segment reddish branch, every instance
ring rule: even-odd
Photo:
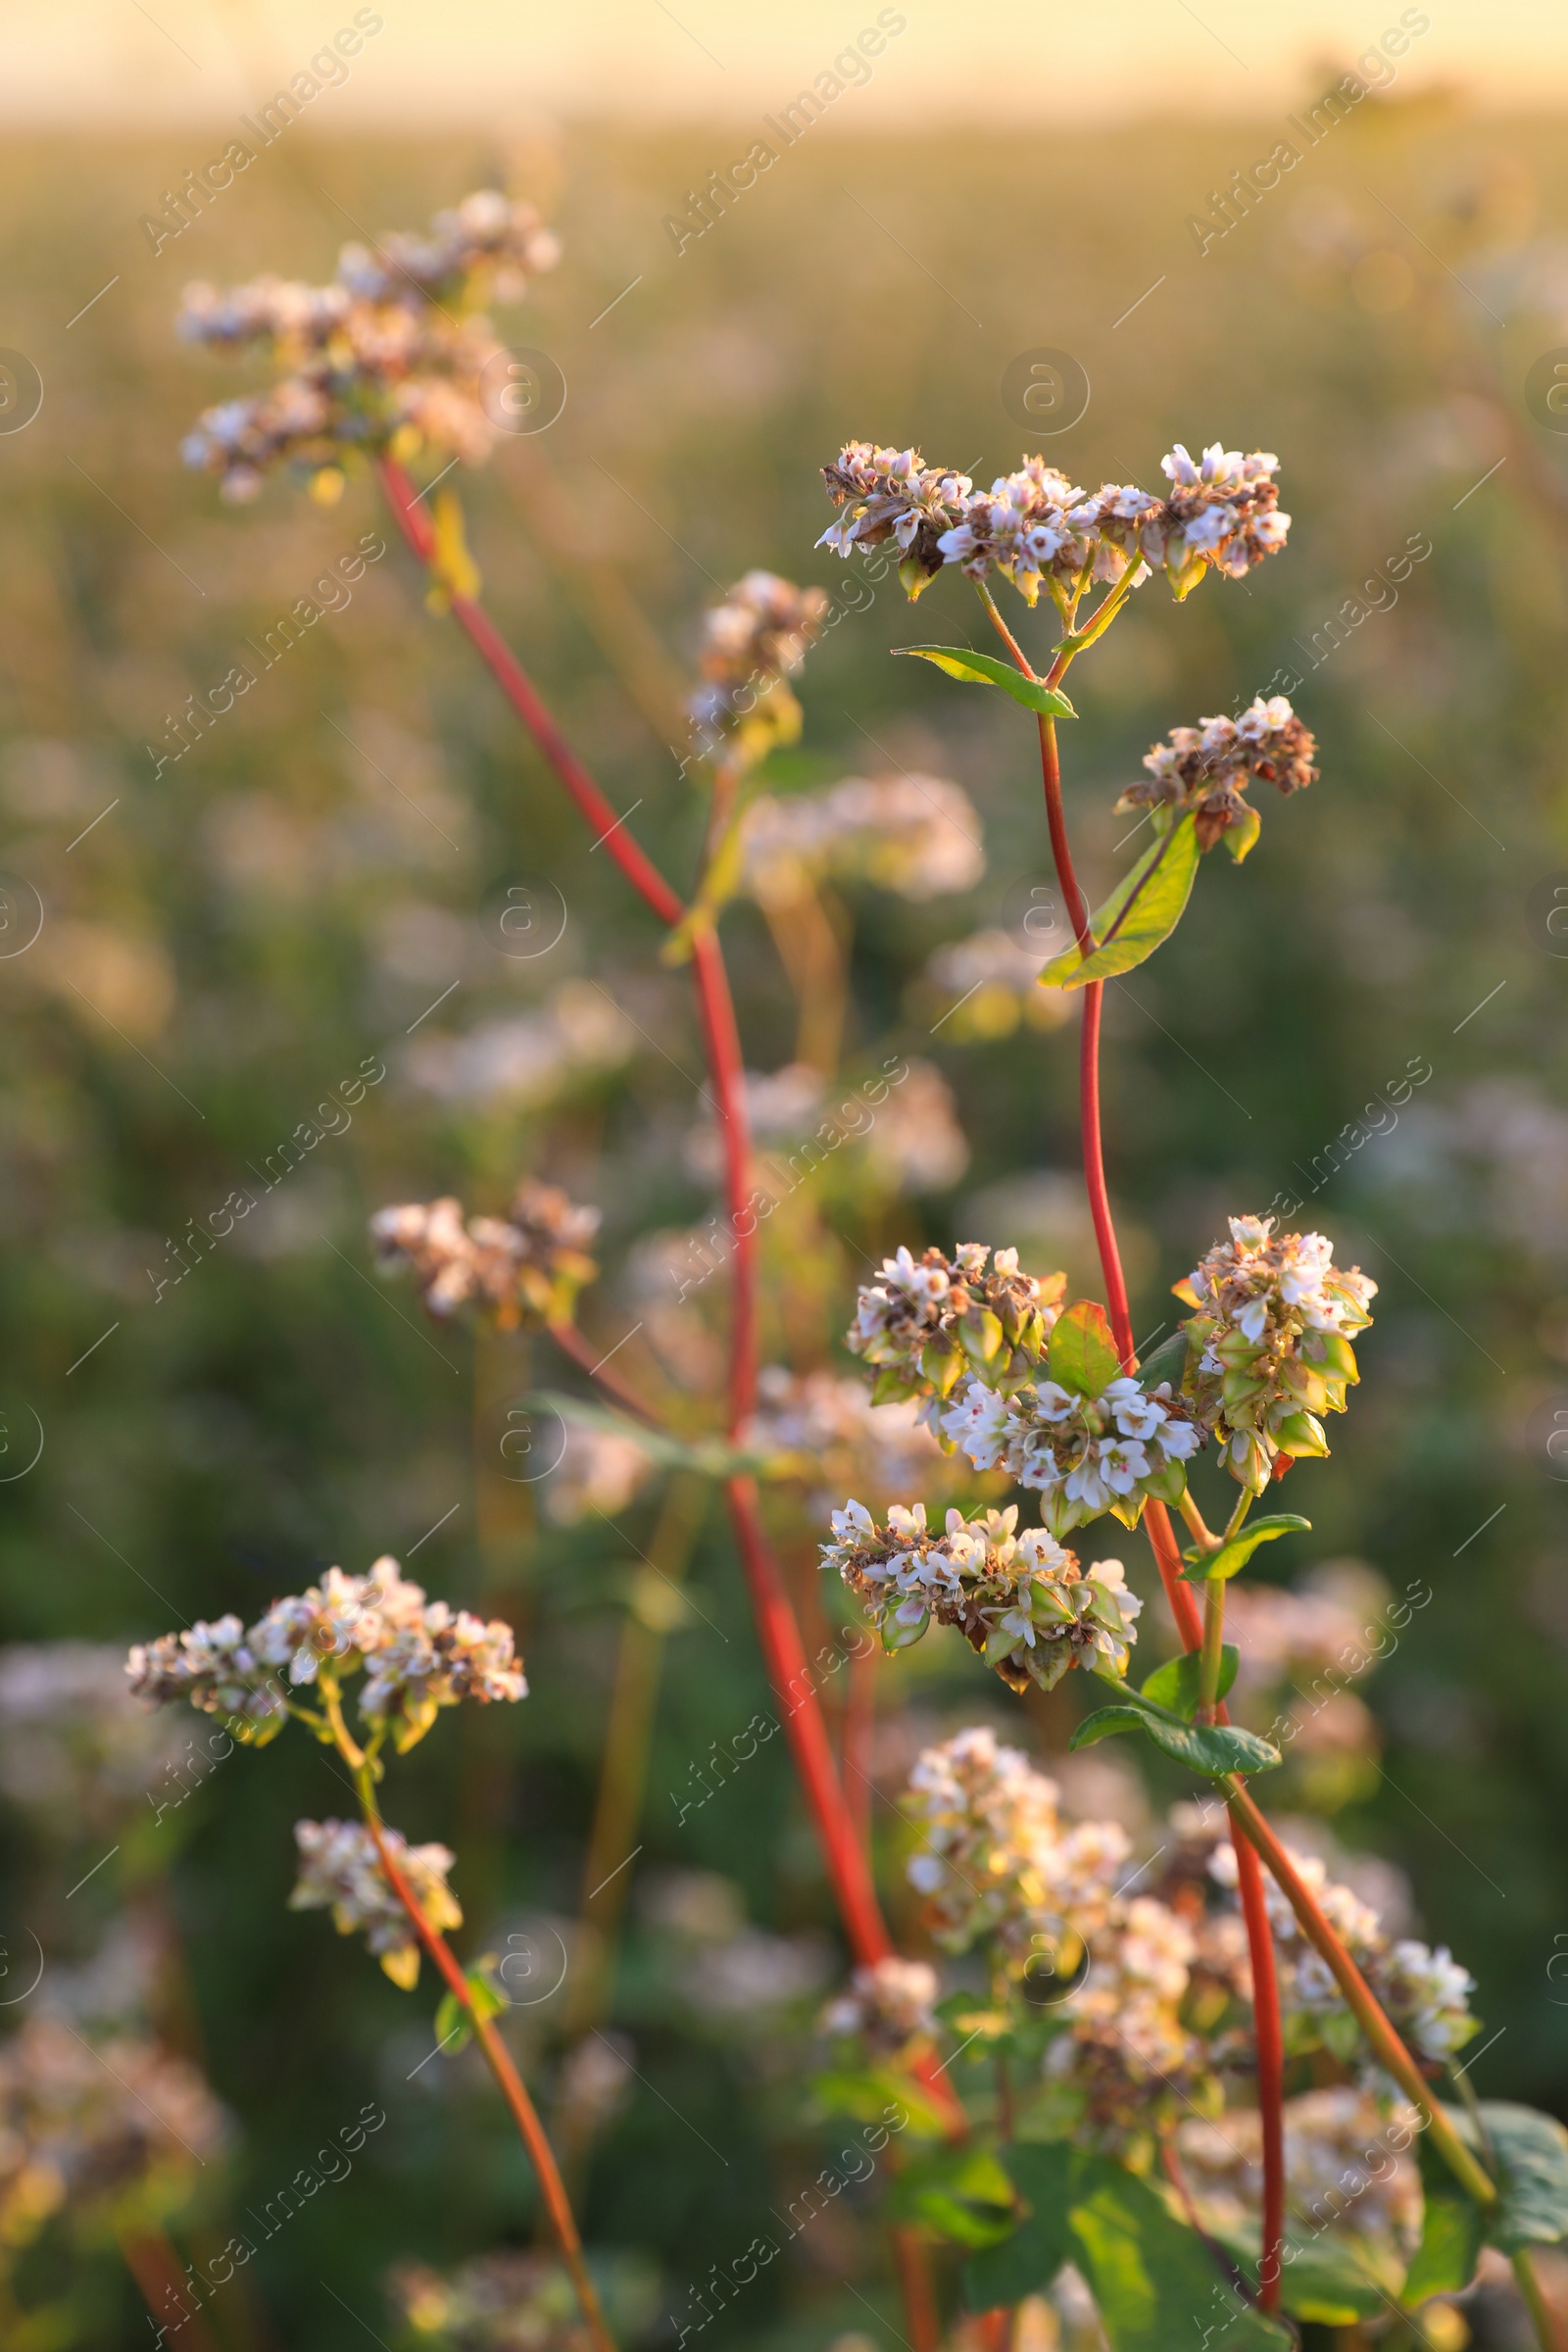
[[[849,1940],[858,1965],[873,1965],[893,1950],[878,1905],[870,1865],[845,1799],[799,1623],[762,1529],[754,1481],[729,1481],[727,1495],[765,1665]],[[693,936],[693,980],[723,1142],[726,1197],[732,1249],[732,1304],[728,1418],[731,1437],[739,1435],[755,1404],[758,1359],[756,1213],[751,1209],[749,1142],[740,1040],[720,944],[712,926],[698,926]],[[644,902],[670,927],[687,912],[677,895],[640,850],[567,744],[526,674],[479,606],[453,592],[451,611],[564,786]],[[383,458],[377,468],[394,518],[415,558],[439,576],[434,529],[401,466]],[[930,2061],[918,2072],[958,2132],[965,2121],[956,2094]]]

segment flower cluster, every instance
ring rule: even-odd
[[[1202,1442],[1201,1432],[1166,1384],[1147,1393],[1132,1376],[1115,1377],[1097,1397],[1076,1393],[1050,1379],[1038,1380],[1008,1396],[999,1395],[983,1378],[969,1377],[940,1416],[941,1432],[980,1470],[1004,1468],[1019,1485],[1041,1492],[1045,1522],[1058,1538],[1108,1509],[1129,1526],[1135,1526],[1149,1497],[1177,1502],[1185,1487],[1185,1463]]]
[[[1186,1325],[1189,1354],[1183,1388],[1202,1422],[1223,1440],[1223,1458],[1235,1479],[1256,1494],[1295,1457],[1324,1455],[1330,1450],[1319,1414],[1345,1410],[1347,1386],[1359,1378],[1349,1337],[1370,1325],[1369,1303],[1378,1286],[1356,1268],[1335,1268],[1330,1241],[1318,1233],[1275,1235],[1273,1218],[1230,1218],[1230,1241],[1212,1248],[1175,1294],[1200,1310]]]
[[[126,1668],[132,1693],[153,1706],[183,1698],[205,1712],[224,1714],[236,1736],[265,1740],[281,1728],[291,1704],[279,1674],[294,1688],[324,1682],[333,1692],[343,1677],[366,1668],[359,1712],[377,1729],[389,1729],[400,1753],[423,1737],[440,1709],[469,1697],[481,1703],[520,1700],[528,1686],[514,1656],[513,1630],[502,1619],[485,1623],[468,1612],[427,1600],[422,1588],[402,1578],[396,1561],[384,1555],[364,1578],[329,1569],[320,1586],[278,1601],[248,1631],[234,1615],[131,1648]]]
[[[1013,1978],[1023,1979],[1043,1955],[1053,1967],[1062,1940],[1085,1947],[1111,1916],[1114,1885],[1125,1869],[1132,1848],[1125,1833],[1110,1821],[1066,1827],[1058,1817],[1056,1784],[1033,1769],[1022,1752],[998,1740],[994,1732],[982,1725],[923,1751],[910,1774],[905,1808],[921,1834],[921,1846],[906,1865],[909,1882],[929,1902],[929,1921],[937,1942],[957,1955],[986,1940]]]
[[[1198,728],[1173,728],[1169,742],[1155,744],[1142,761],[1149,775],[1123,792],[1114,807],[1121,812],[1145,807],[1180,813],[1193,811],[1200,844],[1205,852],[1232,827],[1243,828],[1238,838],[1249,848],[1258,828],[1257,812],[1242,796],[1254,778],[1271,784],[1284,796],[1314,783],[1319,771],[1311,764],[1316,741],[1283,694],[1266,700],[1258,696],[1236,719],[1222,715],[1201,719]]]
[[[374,253],[356,243],[342,248],[335,282],[321,288],[267,276],[224,292],[203,283],[187,288],[178,330],[189,341],[229,349],[267,345],[281,373],[261,394],[232,400],[205,412],[181,448],[187,465],[220,474],[226,499],[255,497],[270,466],[288,460],[305,468],[320,496],[336,495],[348,454],[387,451],[404,460],[427,449],[479,463],[487,456],[500,426],[481,400],[483,370],[504,354],[479,307],[485,300],[517,301],[528,276],[554,267],[560,247],[531,207],[484,189],[435,218],[428,237],[388,234]]]
[[[1132,566],[1134,586],[1152,564],[1162,564],[1177,596],[1185,596],[1209,566],[1237,578],[1285,544],[1290,518],[1278,511],[1277,458],[1269,453],[1227,452],[1216,442],[1196,462],[1180,443],[1160,462],[1171,488],[1162,499],[1130,485],[1108,484],[1088,495],[1038,456],[1025,458],[1018,471],[998,477],[989,491],[976,491],[967,475],[924,466],[919,453],[848,443],[835,464],[822,469],[830,498],[844,513],[818,541],[843,556],[893,537],[902,553],[901,579],[913,596],[948,564],[982,581],[994,569],[1034,606],[1043,581],[1063,597],[1095,580],[1117,581]]]
[[[512,1109],[539,1109],[592,1087],[628,1060],[638,1044],[636,1029],[603,991],[584,980],[565,980],[545,1003],[529,1010],[484,1021],[461,1036],[439,1031],[421,1031],[410,1048],[404,1065],[414,1087],[442,1101],[482,1104],[503,1103]]]
[[[951,1258],[933,1246],[917,1261],[905,1246],[883,1262],[876,1280],[858,1290],[856,1320],[845,1339],[850,1349],[878,1371],[872,1394],[876,1401],[912,1396],[947,1396],[966,1369],[1002,1395],[1029,1380],[1057,1317],[1066,1279],[1061,1272],[1038,1279],[1019,1271],[1017,1250],[964,1243]]]
[[[1303,2092],[1284,2103],[1288,2221],[1298,2234],[1317,2238],[1327,2227],[1365,2239],[1391,2240],[1396,2260],[1407,2260],[1420,2234],[1423,2207],[1419,2169],[1409,2150],[1420,2127],[1414,2109],[1402,2104],[1391,2116],[1370,2092],[1348,2083]],[[1256,2109],[1228,2110],[1221,2124],[1186,2117],[1178,2127],[1176,2146],[1203,2225],[1224,2237],[1258,2227],[1262,2200],[1261,2124]]]
[[[505,1219],[477,1215],[465,1223],[461,1202],[454,1198],[383,1207],[369,1221],[380,1261],[390,1266],[408,1265],[431,1315],[447,1316],[474,1297],[494,1307],[499,1327],[512,1330],[530,1315],[545,1322],[569,1321],[577,1292],[597,1275],[598,1267],[586,1251],[602,1221],[599,1209],[573,1204],[562,1191],[529,1179],[520,1185]]]
[[[1475,1982],[1444,1946],[1435,1950],[1415,1938],[1389,1939],[1374,1909],[1348,1886],[1331,1881],[1322,1859],[1288,1848],[1293,1863],[1372,1987],[1397,2031],[1423,2060],[1445,2064],[1480,2030],[1467,2005]],[[1358,2030],[1326,1964],[1307,1941],[1287,1899],[1270,1877],[1264,1884],[1279,1964],[1281,2001],[1288,2048],[1295,2053],[1325,2046],[1347,2064],[1364,2055]],[[1220,1887],[1233,1891],[1238,1879],[1234,1849],[1219,1841],[1208,1862],[1209,1875]],[[1376,2067],[1364,2061],[1375,2080]]]
[[[822,632],[829,604],[827,592],[818,588],[803,589],[777,575],[760,569],[750,571],[705,613],[700,662],[703,683],[690,698],[687,710],[700,737],[713,743],[738,736],[742,750],[758,757],[777,743],[795,740],[800,728],[799,709],[782,681],[800,668],[810,645]]]
[[[593,2352],[598,2340],[583,2321],[568,2271],[552,2253],[504,2250],[478,2255],[443,2274],[421,2263],[399,2263],[387,2281],[395,2322],[395,2352]],[[643,2342],[659,2308],[659,2277],[637,2256],[595,2252],[589,2259],[615,2343]]]
[[[132,2203],[140,2204],[147,2219],[163,2219],[196,2188],[199,2170],[221,2152],[227,2134],[225,2119],[203,2077],[192,2065],[142,2036],[118,2036],[92,2044],[61,2019],[34,2016],[0,2044],[0,2244],[10,2253],[31,2242],[58,2212],[83,2228],[109,2214],[130,2227]]]
[[[420,1947],[408,1913],[391,1885],[369,1828],[358,1823],[299,1821],[294,1829],[301,1862],[298,1881],[289,1898],[290,1909],[331,1908],[335,1930],[342,1936],[365,1930],[368,1948],[378,1958],[385,1974],[403,1989],[413,1989],[419,1973]],[[462,1925],[463,1913],[446,1881],[457,1857],[438,1842],[411,1848],[400,1833],[383,1827],[381,1837],[396,1868],[407,1882],[430,1927],[439,1934]]]
[[[825,2006],[819,2022],[822,2031],[829,2035],[861,2037],[872,2046],[890,2054],[904,2049],[912,2039],[928,2037],[936,2032],[932,2009],[940,1988],[937,1973],[928,1963],[890,1956],[872,1966],[857,1968],[848,1987]]]
[[[910,773],[868,780],[853,776],[822,792],[759,797],[746,811],[741,829],[742,886],[760,900],[787,904],[812,881],[825,877],[861,879],[914,902],[972,889],[986,871],[980,821],[967,795],[957,784],[938,776]]]
[[[885,1527],[854,1499],[832,1517],[833,1541],[820,1547],[823,1566],[836,1569],[861,1603],[889,1650],[904,1648],[922,1639],[932,1621],[955,1626],[1011,1689],[1022,1690],[1032,1682],[1050,1690],[1073,1665],[1124,1676],[1143,1601],[1126,1590],[1122,1563],[1105,1559],[1081,1572],[1076,1557],[1043,1528],[1016,1533],[1016,1505],[967,1521],[957,1509],[948,1511],[944,1534],[927,1530],[924,1504],[890,1506]]]

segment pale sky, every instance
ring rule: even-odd
[[[1439,0],[1412,10],[1387,0],[911,0],[882,17],[905,20],[862,81],[834,103],[831,119],[846,130],[956,121],[1030,123],[1047,140],[1054,125],[1102,123],[1156,109],[1243,115],[1294,98],[1326,60],[1350,62],[1389,29],[1430,19],[1398,62],[1398,86],[1460,82],[1484,106],[1542,108],[1568,102],[1568,0]],[[786,104],[879,16],[870,0],[383,0],[381,29],[366,40],[343,84],[321,92],[311,113],[322,130],[465,122],[511,127],[586,114],[634,121],[747,120]],[[142,126],[232,118],[291,79],[355,16],[355,0],[11,0],[0,16],[0,115],[13,123]]]

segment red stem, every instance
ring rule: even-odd
[[[870,1868],[844,1797],[797,1619],[761,1527],[754,1481],[729,1481],[727,1493],[762,1653],[849,1940],[859,1965],[872,1965],[894,1951],[879,1910]],[[719,1115],[734,1260],[728,1427],[737,1436],[755,1404],[758,1348],[756,1216],[750,1212],[750,1152],[740,1043],[722,952],[711,926],[694,932],[692,961],[700,1016]],[[566,744],[534,687],[482,611],[468,599],[452,596],[452,612],[580,810],[612,851],[618,865],[660,918],[674,927],[686,913],[681,901],[621,828],[610,833],[615,814]],[[435,562],[434,530],[401,466],[383,458],[377,469],[395,519],[413,555],[429,569]],[[915,2070],[960,2132],[966,2120],[956,2094],[930,2059]]]
[[[1252,1978],[1257,2089],[1263,2156],[1263,2223],[1260,2298],[1266,2311],[1279,2308],[1285,2208],[1283,2038],[1276,1961],[1259,1859],[1232,1817],[1231,1828]],[[1128,1299],[1105,1180],[1101,1122],[1099,1062],[1102,984],[1086,986],[1080,1047],[1080,1105],[1085,1181],[1099,1248],[1112,1330],[1125,1368],[1137,1361]],[[1073,867],[1065,821],[1054,720],[1042,716],[1039,722],[1044,789],[1054,862],[1081,954],[1088,955],[1092,942],[1087,906]],[[1151,1499],[1146,1505],[1145,1522],[1174,1620],[1187,1650],[1200,1648],[1203,1624],[1191,1587],[1183,1580],[1181,1555],[1164,1505]],[[1217,1718],[1228,1722],[1228,1710],[1221,1706]]]
[[[569,747],[528,678],[482,609],[470,599],[453,593],[451,611],[594,832],[650,908],[668,926],[679,922],[685,910],[677,895],[647,858]],[[376,466],[392,514],[411,551],[425,567],[434,568],[436,555],[434,528],[402,466],[385,457]]]

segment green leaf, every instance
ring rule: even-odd
[[[1078,2248],[1070,2233],[1069,2205],[1077,2159],[1069,2142],[1018,2143],[1005,2150],[1005,2168],[1025,2207],[1024,2218],[1009,2236],[972,2257],[964,2272],[964,2295],[969,2308],[976,2312],[1014,2305],[1028,2295],[1044,2291]]]
[[[1211,2352],[1288,2352],[1294,2340],[1286,2328],[1245,2301],[1222,2276],[1195,2231],[1176,2221],[1154,2190],[1104,2157],[1082,2160],[1070,2218],[1078,2265],[1086,2275],[1113,2352],[1172,2352],[1177,2343],[1200,2341]]]
[[[908,2161],[892,2186],[886,2205],[890,2218],[920,2226],[967,2247],[978,2248],[995,2244],[1007,2235],[1013,2225],[1015,2202],[1012,2183],[993,2153],[972,2144],[941,2148]]]
[[[1258,839],[1260,831],[1260,813],[1255,808],[1248,806],[1243,816],[1227,827],[1221,838],[1228,853],[1236,863],[1242,863]]]
[[[1274,1768],[1282,1762],[1279,1750],[1262,1738],[1234,1726],[1197,1727],[1136,1691],[1124,1688],[1118,1703],[1096,1711],[1077,1725],[1069,1740],[1069,1750],[1075,1750],[1124,1730],[1141,1730],[1172,1759],[1210,1778],[1232,1773],[1250,1774]]]
[[[1258,1546],[1289,1533],[1309,1531],[1311,1523],[1298,1514],[1275,1514],[1250,1522],[1212,1554],[1194,1548],[1184,1553],[1186,1582],[1201,1583],[1215,1577],[1228,1579],[1238,1573]]]
[[[457,2055],[473,2036],[468,2014],[451,1989],[439,2003],[434,2022],[434,2031],[438,2047],[447,2055]],[[483,2022],[499,2014],[510,2004],[491,1981],[489,1972],[497,1956],[487,1955],[464,1972],[474,2013]]]
[[[1098,1397],[1121,1372],[1121,1362],[1104,1308],[1096,1301],[1081,1300],[1066,1308],[1058,1318],[1050,1336],[1047,1363],[1050,1377],[1061,1387],[1088,1397]]]
[[[1073,990],[1130,970],[1146,959],[1173,931],[1189,902],[1200,855],[1193,816],[1184,815],[1170,833],[1152,843],[1090,920],[1096,948],[1084,958],[1076,945],[1051,959],[1039,975],[1040,985]]]
[[[813,2078],[812,2088],[819,2106],[827,2113],[848,2115],[859,2122],[895,2126],[912,2138],[945,2138],[951,2124],[950,2114],[915,2081],[892,2066],[880,2069],[825,2072]],[[901,2114],[908,2121],[899,2124]]]
[[[1442,2180],[1425,2179],[1422,2234],[1405,2278],[1401,2299],[1412,2307],[1434,2295],[1462,2292],[1474,2279],[1483,2240],[1481,2210],[1462,2191],[1438,2159]]]
[[[1007,662],[963,649],[933,647],[900,647],[892,649],[896,656],[913,656],[930,662],[948,674],[963,682],[986,684],[999,687],[1021,705],[1046,716],[1074,718],[1077,714],[1067,696],[1025,675]]]
[[[1162,1342],[1152,1354],[1140,1362],[1136,1375],[1139,1384],[1147,1393],[1168,1382],[1174,1392],[1179,1391],[1186,1369],[1190,1352],[1186,1329],[1183,1325]]]
[[[1139,1694],[1145,1701],[1152,1701],[1191,1722],[1200,1703],[1200,1652],[1195,1648],[1163,1664],[1148,1677]],[[1224,1643],[1217,1696],[1223,1698],[1234,1684],[1239,1665],[1239,1651],[1234,1645]]]
[[[1512,2102],[1482,2102],[1480,2115],[1495,2155],[1499,2193],[1498,2206],[1487,2216],[1486,2236],[1509,2256],[1532,2245],[1560,2243],[1568,2234],[1568,2132],[1557,2119]]]

